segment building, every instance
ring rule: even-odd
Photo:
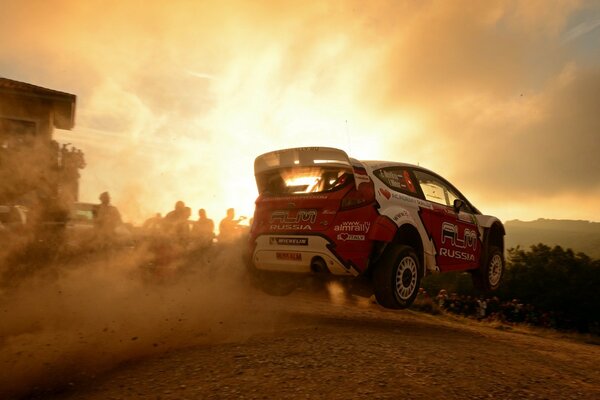
[[[0,204],[18,204],[23,205],[42,214],[47,214],[48,210],[65,209],[78,198],[79,169],[85,166],[82,152],[66,145],[60,146],[53,138],[54,129],[73,129],[75,120],[76,95],[62,92],[0,77]]]

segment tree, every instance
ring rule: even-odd
[[[575,254],[571,249],[564,250],[560,245],[553,248],[543,244],[531,246],[530,252],[518,248],[508,250],[509,260],[504,281],[499,293],[500,297],[504,299],[517,298],[524,303],[530,304],[540,311],[552,312],[556,314],[558,328],[575,328],[582,332],[587,332],[592,328],[597,329],[600,322],[600,296],[598,290],[600,286],[600,261],[594,260],[582,253]]]

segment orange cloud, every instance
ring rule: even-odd
[[[83,148],[89,161],[82,180],[82,198],[93,201],[101,191],[109,190],[127,218],[140,220],[156,211],[167,211],[178,198],[197,208],[202,206],[218,220],[229,206],[250,215],[256,193],[251,167],[254,156],[268,150],[301,145],[339,146],[358,158],[387,159],[419,163],[440,172],[464,190],[483,211],[504,213],[500,217],[575,216],[570,212],[556,208],[555,197],[579,193],[587,199],[600,198],[599,167],[591,155],[598,151],[596,111],[599,62],[581,66],[574,46],[586,35],[563,41],[585,12],[598,16],[598,6],[577,2],[498,1],[479,3],[357,1],[305,3],[292,1],[256,2],[181,2],[163,3],[58,1],[27,3],[7,1],[0,19],[0,75],[78,94],[77,126],[73,132],[57,132],[57,136]],[[576,216],[594,219],[599,203],[592,199]],[[522,207],[535,196],[536,207]]]

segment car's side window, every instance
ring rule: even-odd
[[[388,187],[395,191],[402,192],[413,196],[417,195],[417,190],[408,170],[404,168],[393,167],[384,168],[374,171],[375,176],[381,180]]]
[[[461,198],[447,184],[436,177],[422,171],[415,170],[414,172],[426,200],[451,207],[454,203],[455,199]]]

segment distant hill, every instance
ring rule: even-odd
[[[533,244],[543,243],[549,246],[553,246],[558,245],[564,248],[570,248],[577,252],[582,252],[595,259],[600,259],[600,223],[578,220],[565,220],[540,219],[533,221],[527,221],[513,220],[505,222],[506,234],[506,248],[516,247],[518,245],[527,250]]]

